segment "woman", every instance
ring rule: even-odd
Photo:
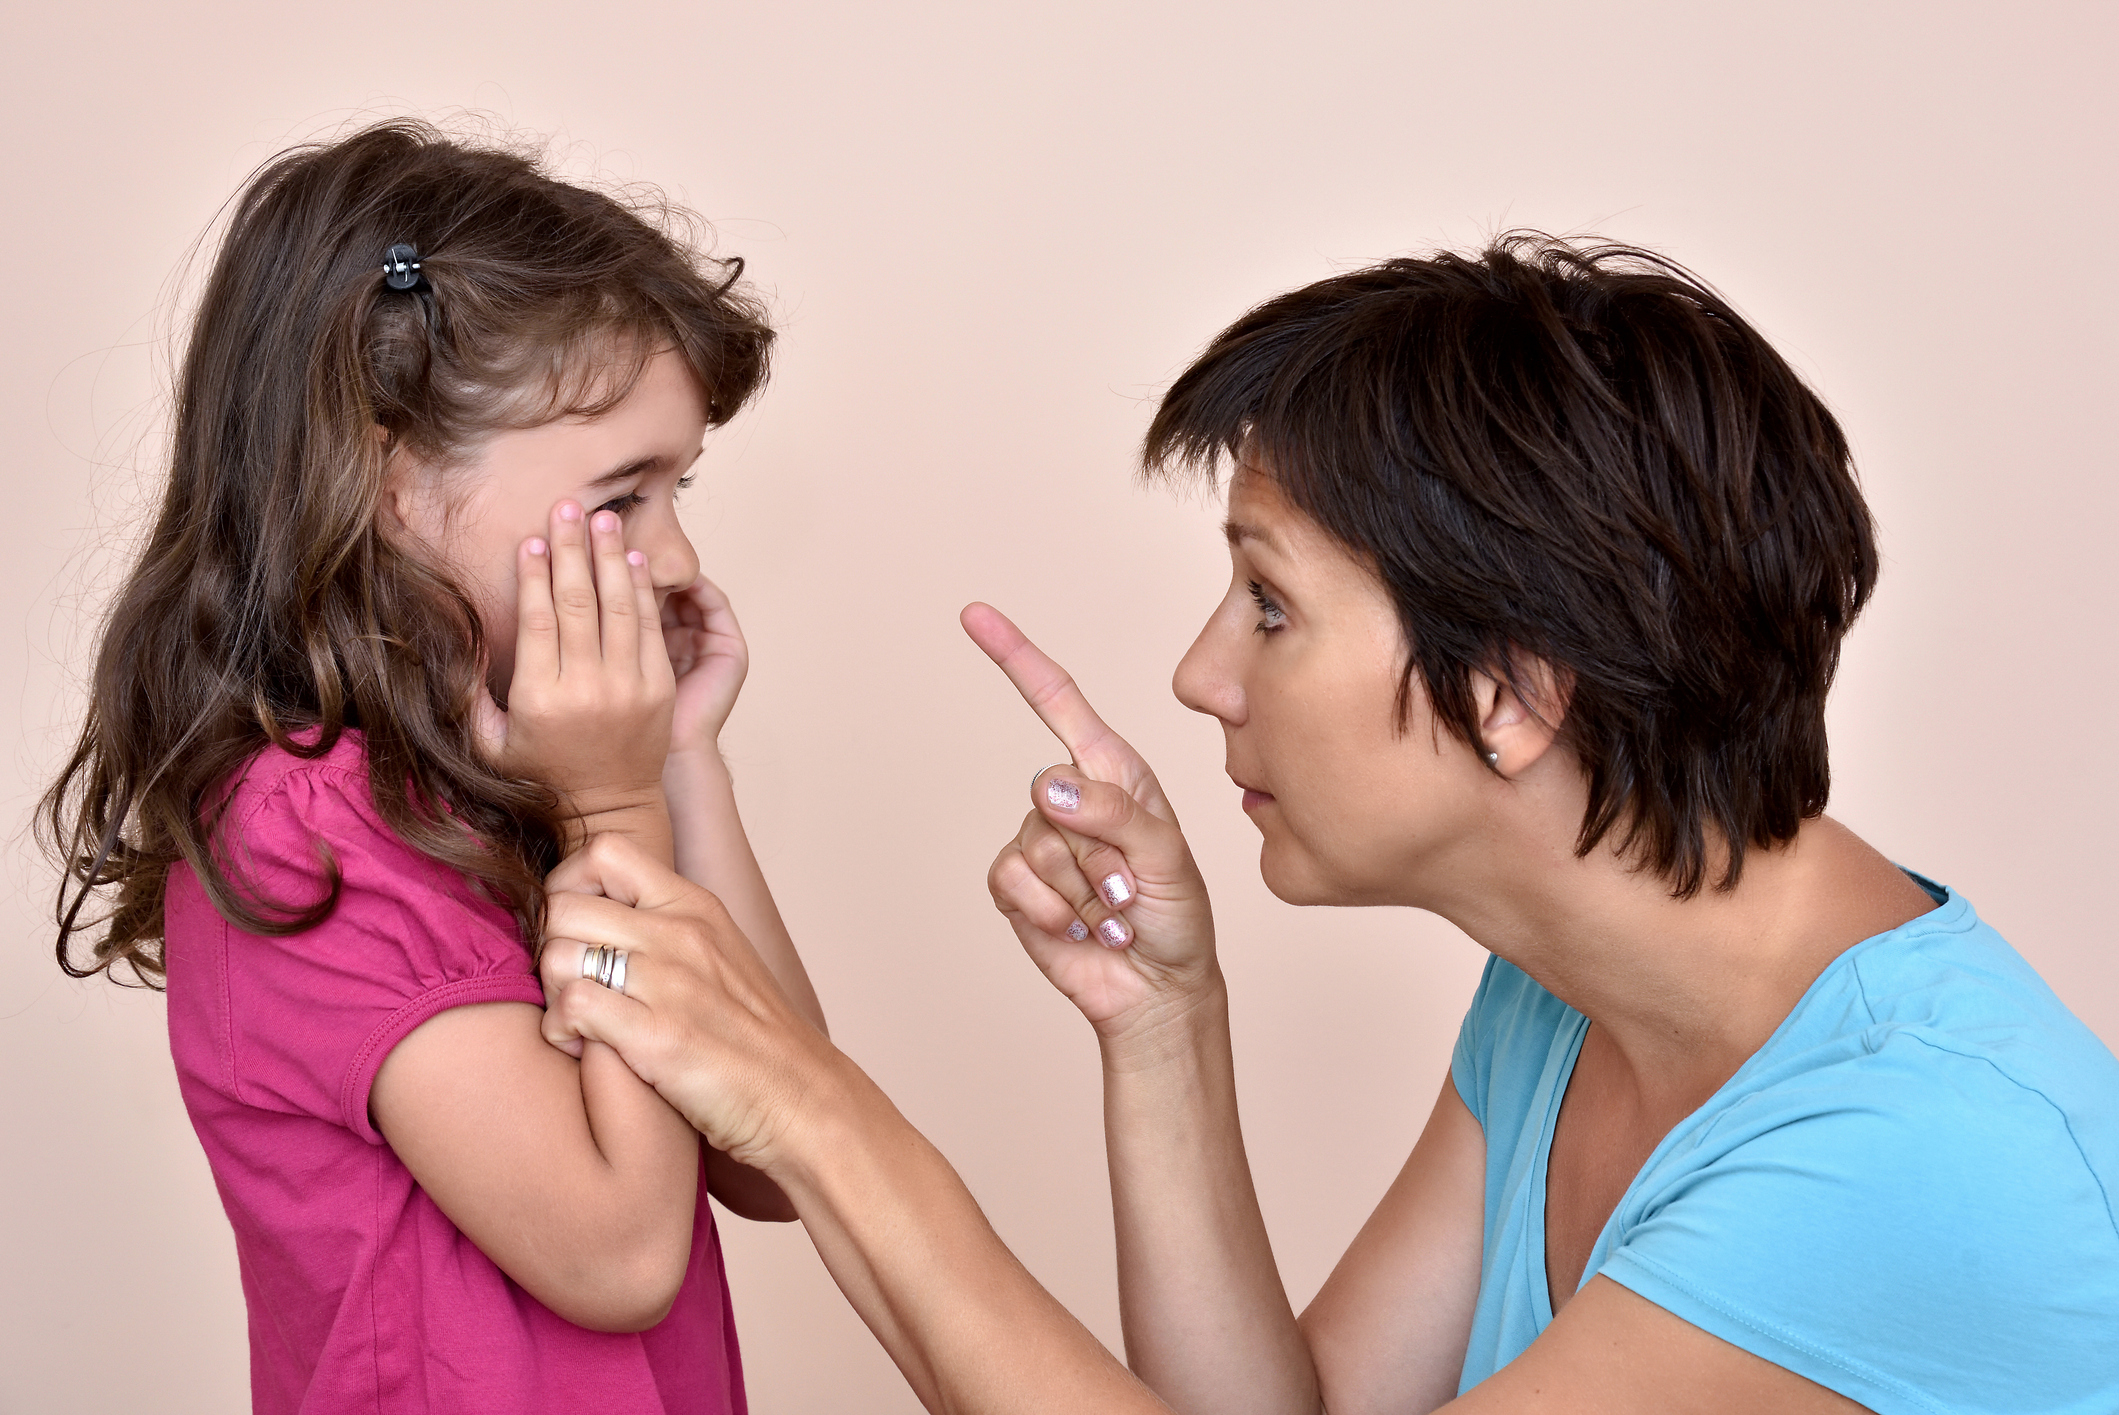
[[[1271,889],[1289,902],[1416,905],[1448,917],[1493,954],[1420,1142],[1327,1284],[1298,1320],[1278,1280],[1243,1155],[1209,904],[1171,810],[1146,764],[1101,723],[1064,674],[991,609],[973,605],[964,623],[1073,754],[1033,783],[1033,809],[989,875],[994,896],[1035,960],[1096,1028],[1102,1048],[1124,1327],[1135,1383],[1009,1258],[945,1163],[852,1064],[801,1023],[712,900],[618,845],[595,846],[554,875],[547,1036],[606,1040],[719,1146],[780,1181],[841,1285],[933,1410],[1405,1410],[2108,1411],[2119,1406],[2119,1064],[1958,895],[1899,869],[1827,816],[1824,705],[1842,637],[1873,587],[1877,551],[1841,433],[1825,406],[1723,301],[1677,268],[1638,252],[1516,236],[1472,258],[1393,261],[1279,297],[1232,325],[1170,391],[1146,439],[1151,470],[1229,464],[1231,590],[1176,673],[1178,696],[1219,721]],[[578,981],[583,942],[633,953],[626,997]]]

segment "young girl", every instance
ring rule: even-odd
[[[745,645],[726,601],[705,579],[672,505],[707,428],[727,421],[763,381],[771,335],[754,303],[638,210],[550,178],[522,156],[455,143],[418,123],[394,122],[277,158],[243,193],[206,288],[180,374],[172,474],[151,539],[110,615],[84,731],[43,815],[69,862],[57,957],[77,977],[122,966],[168,993],[171,1042],[183,1094],[237,1236],[258,1412],[724,1412],[744,1409],[739,1358],[707,1191],[748,1217],[792,1217],[772,1183],[713,1152],[606,1048],[569,1057],[540,1039],[544,874],[593,832],[619,830],[722,896],[792,1000],[821,1028],[818,1006],[744,837],[716,740],[747,667]],[[111,886],[116,900],[88,962],[74,961],[85,900]]]

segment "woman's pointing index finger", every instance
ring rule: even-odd
[[[1034,645],[1004,614],[986,603],[974,602],[961,611],[960,621],[969,636],[1000,667],[1030,707],[1065,746],[1078,766],[1094,775],[1132,788],[1137,780],[1152,776],[1144,760],[1098,716],[1069,674]]]

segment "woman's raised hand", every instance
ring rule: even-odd
[[[1070,753],[1072,765],[1048,768],[1032,782],[1032,810],[988,871],[989,891],[1033,960],[1108,1041],[1182,1012],[1219,985],[1210,903],[1174,812],[1146,762],[1099,718],[1071,678],[994,608],[973,603],[960,616],[966,631],[1000,668]]]
[[[544,781],[560,791],[587,827],[616,824],[633,812],[662,812],[661,778],[670,743],[676,681],[645,556],[625,549],[621,519],[609,511],[586,512],[576,501],[562,501],[552,510],[549,541],[532,536],[519,547],[515,657],[506,710],[486,699],[479,730],[489,756],[503,771]]]

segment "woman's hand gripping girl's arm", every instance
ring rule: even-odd
[[[540,1008],[510,1001],[453,1008],[426,1021],[393,1048],[372,1085],[371,1109],[377,1127],[437,1206],[503,1271],[550,1309],[578,1325],[603,1330],[640,1330],[662,1320],[689,1267],[700,1163],[697,1134],[607,1047],[589,1043],[576,1060],[544,1043]],[[660,783],[676,694],[647,565],[626,550],[619,517],[568,501],[553,509],[549,543],[533,537],[519,549],[516,661],[507,711],[488,711],[485,741],[496,762],[559,787],[576,812],[577,845],[599,829],[626,833],[659,859],[670,859],[670,825]]]

